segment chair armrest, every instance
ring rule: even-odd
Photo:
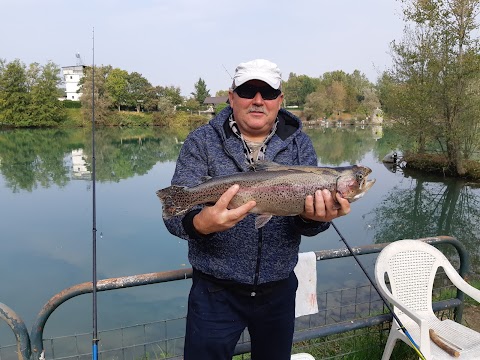
[[[418,324],[419,327],[423,326],[422,325],[426,320],[416,312],[408,308],[401,302],[388,295],[385,299],[391,303],[400,310],[407,315]]]
[[[447,275],[452,282],[458,289],[478,302],[480,302],[480,290],[472,286],[465,281],[457,272],[453,267],[451,268],[449,267],[444,269]]]

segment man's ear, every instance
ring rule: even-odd
[[[229,90],[229,95],[228,93],[229,99],[229,103],[230,107],[234,108],[233,107],[233,99],[234,95],[232,90]]]

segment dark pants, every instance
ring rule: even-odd
[[[248,328],[251,340],[252,348],[251,352],[253,360],[290,360],[295,317],[295,295],[298,284],[296,276],[293,271],[288,279],[279,283],[263,292],[261,286],[256,297],[249,296],[248,292],[213,282],[200,276],[194,270],[193,283],[189,296],[184,355],[184,360],[231,360],[235,346],[245,328]]]

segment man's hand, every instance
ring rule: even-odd
[[[251,201],[237,208],[229,210],[228,205],[239,189],[239,185],[236,184],[230,187],[217,201],[214,206],[208,206],[203,208],[193,219],[193,224],[197,232],[198,232],[204,235],[229,229],[234,226],[249,214],[247,213],[256,206],[256,201]]]
[[[335,202],[331,192],[325,189],[323,190],[316,190],[315,196],[307,195],[305,202],[305,211],[300,215],[302,218],[317,221],[328,222],[338,217],[346,215],[350,212],[350,204],[347,199],[344,199],[337,191],[336,196],[337,203]],[[338,208],[338,204],[340,204],[340,208]]]

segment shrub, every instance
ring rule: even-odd
[[[80,101],[76,101],[68,100],[69,99],[62,101],[64,108],[65,108],[72,109],[70,108],[76,109],[81,108],[81,104]]]

